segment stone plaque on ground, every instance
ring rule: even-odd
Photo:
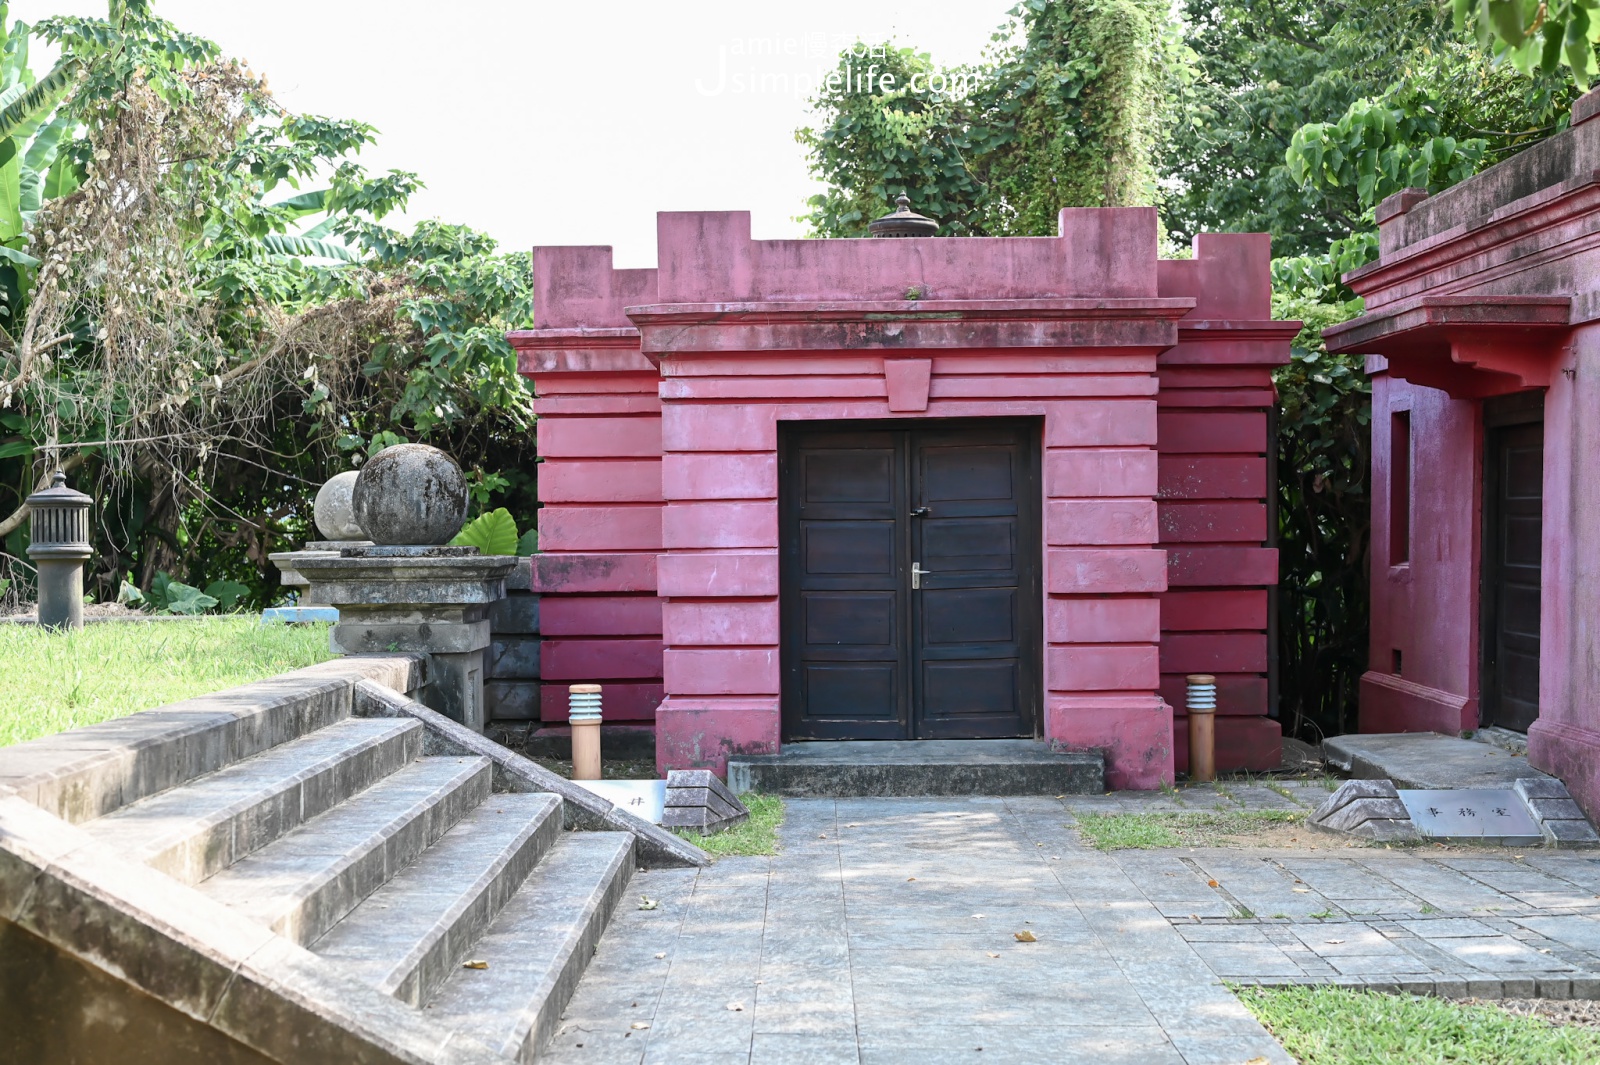
[[[1469,788],[1442,790],[1419,790],[1399,789],[1398,794],[1419,834],[1428,839],[1458,839],[1514,845],[1535,845],[1544,842],[1539,826],[1519,796],[1510,789]]]
[[[610,801],[617,807],[654,824],[662,824],[667,790],[667,781],[659,780],[574,780],[573,783]]]

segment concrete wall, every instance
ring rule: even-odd
[[[747,213],[661,214],[659,271],[612,271],[607,248],[537,249],[538,329],[511,337],[540,396],[541,549],[532,583],[541,596],[548,723],[558,681],[591,680],[613,681],[635,682],[640,719],[654,714],[661,767],[722,766],[730,752],[773,752],[780,744],[777,427],[783,421],[1035,416],[1044,423],[1045,739],[1106,750],[1114,786],[1151,787],[1173,776],[1173,710],[1161,697],[1197,668],[1224,675],[1219,764],[1266,768],[1278,764],[1279,730],[1267,717],[1267,589],[1276,582],[1276,554],[1266,543],[1266,413],[1273,401],[1269,368],[1285,360],[1295,325],[1270,322],[1267,238],[1243,234],[1201,237],[1194,260],[1158,263],[1152,209],[1064,210],[1060,238],[752,241]]]

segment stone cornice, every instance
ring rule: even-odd
[[[984,321],[1124,319],[1143,318],[1175,320],[1189,313],[1196,305],[1194,298],[1137,298],[851,301],[660,304],[626,308],[627,316],[639,326],[666,324],[707,324],[737,322],[768,324],[943,320]]]
[[[1397,350],[1405,354],[1421,354],[1448,350],[1450,334],[1463,331],[1522,336],[1562,333],[1568,328],[1571,298],[1561,296],[1484,296],[1426,296],[1386,307],[1325,329],[1324,338],[1331,353],[1389,354]]]
[[[628,308],[629,317],[640,327],[643,354],[653,360],[664,354],[679,357],[735,351],[796,350],[881,350],[1094,347],[1136,347],[1159,350],[1177,343],[1177,320],[1194,309],[1194,299],[1148,299],[938,301],[676,304]]]
[[[1330,352],[1384,356],[1389,374],[1463,398],[1479,398],[1548,386],[1555,357],[1569,333],[1570,298],[1550,296],[1426,296],[1390,306],[1323,331]]]
[[[1528,247],[1529,238],[1563,224],[1600,215],[1600,172],[1591,172],[1506,204],[1486,216],[1475,218],[1399,249],[1399,253],[1345,274],[1344,281],[1376,310],[1407,296],[1404,287],[1428,279],[1417,291],[1448,292],[1451,287],[1484,282],[1484,274],[1513,262],[1522,270],[1543,258],[1571,253],[1570,240],[1545,247]],[[1495,253],[1510,246],[1511,254],[1497,257]],[[1402,290],[1386,301],[1384,293]]]
[[[655,365],[640,353],[640,333],[635,327],[615,328],[557,328],[508,332],[506,338],[518,355],[518,371],[524,375],[559,373],[655,373]]]
[[[1186,319],[1179,322],[1179,342],[1211,340],[1254,342],[1290,342],[1298,335],[1304,323],[1296,320],[1230,320]]]

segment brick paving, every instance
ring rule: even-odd
[[[551,1062],[636,1063],[1032,1062],[1215,1065],[1291,1061],[1222,983],[1322,983],[1485,998],[1600,998],[1600,858],[1585,852],[1349,848],[1314,850],[1206,847],[1100,853],[1082,844],[1071,824],[1078,813],[1313,808],[1329,791],[1324,783],[1227,783],[1170,793],[1121,793],[1103,797],[791,800],[777,857],[724,859],[708,870],[664,870],[639,873],[546,1054]]]

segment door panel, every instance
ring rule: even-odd
[[[1017,428],[975,428],[959,430],[912,430],[912,507],[926,513],[911,522],[912,557],[926,571],[916,592],[912,638],[914,718],[919,738],[963,738],[1032,735],[1036,686],[1026,680],[1023,657],[1034,649],[1024,644],[1029,631],[1022,592],[1031,579],[1024,556],[1036,561],[1036,492],[1028,491],[1032,447]],[[1025,539],[1033,550],[1020,550]]]
[[[811,432],[786,443],[781,460],[782,586],[784,715],[790,735],[807,738],[902,738],[908,733],[909,685],[902,662],[906,628],[903,470],[906,440],[896,432],[832,431]]]
[[[786,734],[793,738],[969,738],[1034,735],[1040,696],[1038,426],[991,422],[974,425],[931,423],[918,427],[785,427],[780,460],[783,587],[783,702]],[[912,564],[925,573],[913,589]]]
[[[1543,425],[1535,423],[1490,430],[1486,455],[1484,593],[1485,662],[1483,671],[1482,716],[1484,723],[1524,732],[1538,715],[1542,526],[1542,479]]]

